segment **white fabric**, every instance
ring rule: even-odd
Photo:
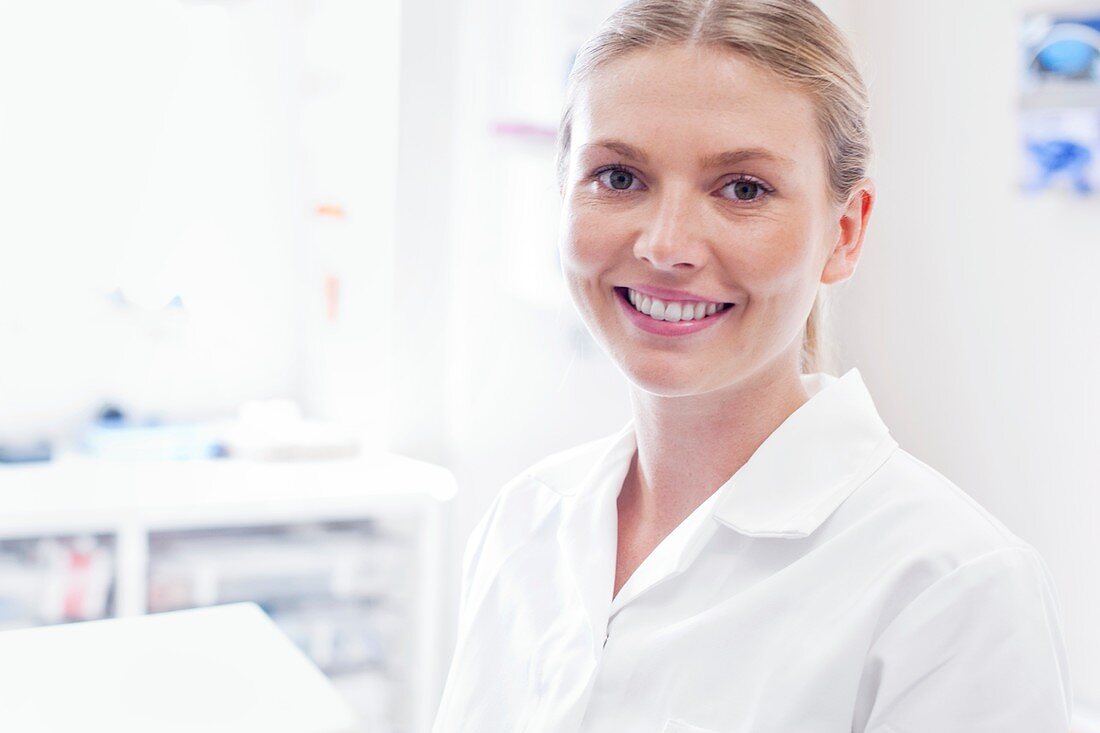
[[[767,438],[747,463],[655,548],[612,600],[617,538],[617,497],[636,447],[632,421],[616,434],[551,456],[525,471],[504,487],[473,532],[465,551],[457,643],[433,733],[668,733],[1065,733],[1070,729],[1071,687],[1058,606],[1049,570],[1039,554],[948,480],[898,447],[878,415],[857,369],[839,378],[821,373],[802,377],[812,397]]]

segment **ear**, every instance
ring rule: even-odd
[[[871,213],[876,199],[876,193],[873,181],[867,177],[858,182],[847,202],[840,210],[838,237],[826,262],[821,278],[822,284],[832,284],[845,281],[853,275],[857,266]]]

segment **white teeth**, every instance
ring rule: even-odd
[[[689,302],[667,302],[646,296],[628,288],[628,300],[637,310],[657,320],[672,322],[695,320],[700,320],[728,307],[717,303]]]

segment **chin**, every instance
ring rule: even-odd
[[[699,367],[686,364],[679,367],[658,363],[640,364],[627,362],[618,364],[619,370],[635,388],[654,395],[668,397],[676,397],[700,394],[711,391],[715,386],[702,380]]]

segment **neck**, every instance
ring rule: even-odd
[[[722,390],[684,397],[669,397],[654,395],[632,387],[631,398],[637,449],[622,490],[621,500],[628,501],[642,514],[654,516],[685,513],[698,506],[732,476],[779,425],[809,399],[797,368],[784,363],[781,368],[766,369]]]

